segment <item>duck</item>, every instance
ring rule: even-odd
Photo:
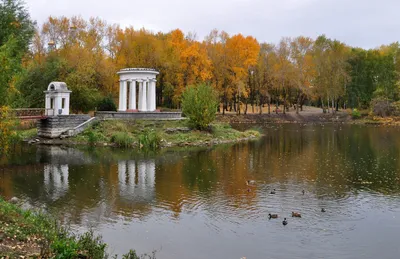
[[[288,224],[288,222],[286,218],[285,217],[282,223],[284,226]]]
[[[273,219],[278,218],[278,214],[273,214],[269,213],[268,216],[269,219],[273,218],[275,218]]]
[[[326,212],[325,208],[321,208],[321,212]]]
[[[292,217],[297,217],[301,218],[301,214],[296,212],[292,212]]]
[[[272,194],[276,194],[276,190],[274,189],[269,193]]]
[[[246,182],[246,186],[247,185],[255,184],[255,181],[253,180],[247,180]]]

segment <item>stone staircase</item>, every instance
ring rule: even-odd
[[[97,118],[91,118],[90,115],[60,115],[56,116],[49,116],[45,118],[39,120],[37,124],[38,134],[39,137],[48,138],[53,138],[66,137],[73,136],[81,132],[94,122]]]
[[[73,128],[74,129],[69,129],[64,132],[60,135],[60,138],[64,138],[71,137],[75,136],[82,132],[90,126],[97,120],[96,117],[93,117],[88,120]]]

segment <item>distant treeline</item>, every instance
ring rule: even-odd
[[[79,17],[50,17],[39,29],[31,19],[20,0],[0,0],[0,105],[9,105],[13,107],[43,107],[44,103],[43,91],[50,81],[65,81],[72,90],[71,105],[74,110],[83,111],[94,110],[101,99],[112,96],[116,99],[118,91],[118,78],[116,73],[120,68],[135,67],[151,67],[160,71],[157,83],[157,105],[172,108],[180,108],[181,95],[186,86],[201,83],[208,83],[217,90],[222,104],[220,113],[229,110],[246,113],[247,106],[283,105],[288,107],[294,104],[298,111],[307,102],[333,111],[339,108],[369,108],[378,104],[386,103],[389,108],[400,99],[399,83],[400,61],[400,46],[398,42],[368,50],[351,47],[337,40],[330,39],[323,35],[314,40],[308,37],[284,38],[276,45],[269,43],[260,43],[253,36],[229,35],[223,31],[214,30],[200,42],[193,33],[185,34],[178,29],[165,33],[161,32],[155,33],[147,30],[130,27],[122,29],[118,24],[110,24],[98,18],[86,20]]]

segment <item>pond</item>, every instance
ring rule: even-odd
[[[261,140],[225,146],[166,150],[155,153],[139,153],[132,150],[111,149],[107,148],[79,149],[54,146],[30,146],[18,147],[14,153],[0,160],[0,194],[8,198],[15,196],[22,198],[31,206],[42,208],[57,216],[76,231],[92,228],[110,245],[109,252],[121,254],[132,248],[143,254],[156,250],[157,258],[169,259],[182,258],[335,258],[400,258],[400,128],[345,125],[311,125],[291,124],[262,126],[265,136]],[[280,218],[268,220],[268,213],[278,213]],[[302,218],[291,218],[292,211],[301,213]],[[288,217],[288,226],[282,226],[283,217]],[[276,188],[276,194],[269,193]]]

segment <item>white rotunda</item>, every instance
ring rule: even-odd
[[[154,69],[148,68],[125,68],[116,73],[120,76],[119,101],[119,105],[118,112],[134,111],[147,112],[152,112],[156,111],[156,76],[160,73]]]

